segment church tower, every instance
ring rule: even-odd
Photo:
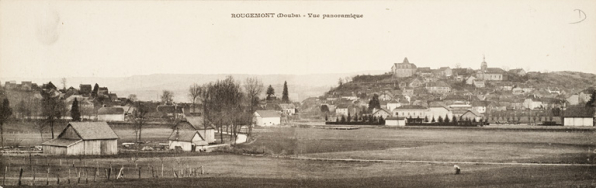
[[[481,71],[484,72],[485,72],[487,68],[487,64],[485,60],[485,56],[483,54],[483,62],[481,64]]]

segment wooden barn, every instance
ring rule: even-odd
[[[43,153],[55,155],[114,155],[118,153],[117,148],[117,143],[118,137],[106,122],[70,122],[66,128],[59,134],[57,138],[47,141],[43,143]]]

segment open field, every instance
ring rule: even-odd
[[[264,157],[245,156],[219,152],[206,154],[147,153],[140,155],[128,152],[113,156],[98,157],[94,156],[79,157],[35,156],[31,160],[26,156],[1,156],[2,168],[8,167],[7,185],[15,185],[18,180],[18,169],[24,168],[23,183],[30,186],[32,179],[31,161],[37,172],[36,185],[46,183],[46,170],[50,168],[49,180],[51,185],[56,185],[56,179],[60,177],[62,186],[85,187],[188,187],[192,186],[211,187],[421,187],[535,187],[596,186],[596,129],[578,129],[550,128],[533,130],[532,128],[514,129],[510,127],[472,128],[394,128],[364,127],[357,130],[334,130],[311,128],[277,128],[255,129],[256,141],[245,145],[239,145],[237,149],[265,153]],[[153,126],[143,130],[143,138],[155,142],[165,142],[172,130],[167,127]],[[128,128],[112,126],[123,142],[132,141],[135,133]],[[125,179],[107,181],[105,170],[111,166],[115,169],[112,178],[118,169],[124,167]],[[339,161],[295,160],[287,157],[341,159],[388,160],[383,162],[363,161]],[[84,174],[81,183],[74,185],[74,173],[78,170]],[[453,164],[458,164],[463,170],[462,175],[453,175]],[[194,174],[187,178],[189,171],[198,170],[202,166],[206,174]],[[72,173],[71,184],[65,185],[69,168]],[[99,169],[98,183],[92,183],[94,172]],[[184,178],[174,178],[174,170],[179,176],[183,170]],[[164,166],[164,176],[160,175],[162,162]],[[30,137],[40,138],[38,134],[31,133]],[[28,135],[12,135],[21,139]],[[138,180],[139,166],[142,180]],[[158,179],[152,178],[152,173],[157,174]],[[531,163],[536,165],[524,165],[520,163]],[[540,164],[563,164],[555,166]],[[89,184],[83,183],[86,178]]]

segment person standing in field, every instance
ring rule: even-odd
[[[461,170],[460,167],[458,165],[454,165],[455,172],[456,176],[458,173],[459,175]]]

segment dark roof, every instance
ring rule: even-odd
[[[121,107],[103,107],[99,109],[97,113],[100,115],[111,114],[124,114],[124,109]]]
[[[176,131],[172,132],[168,139],[168,140],[185,141],[192,141],[193,137],[196,135],[197,135],[202,139],[200,140],[204,140],[204,139],[201,135],[197,133],[197,131],[182,130],[180,131]]]
[[[395,109],[426,109],[428,108],[418,105],[406,105],[398,107]]]
[[[486,71],[486,73],[493,74],[497,74],[497,73],[499,74],[504,73],[504,70],[500,68],[487,68]]]
[[[461,115],[468,113],[471,113],[476,116],[478,117],[482,117],[482,114],[481,114],[475,110],[467,110],[466,112]]]
[[[196,130],[205,130],[203,117],[195,116],[186,116],[185,121],[180,122],[182,123],[186,123],[190,124],[190,126]],[[207,126],[206,130],[207,129],[215,129],[211,126]]]
[[[106,122],[70,122],[69,124],[75,131],[83,140],[106,139],[118,139],[118,137],[115,133],[109,126]],[[68,126],[62,131],[64,132],[68,127]]]
[[[594,117],[595,113],[595,108],[576,106],[575,106],[567,108],[564,112],[564,116],[567,117],[585,117],[587,118]]]
[[[257,110],[255,113],[259,114],[259,116],[264,117],[281,117],[281,113],[277,111],[269,110]]]
[[[66,147],[77,143],[83,141],[80,139],[75,140],[73,139],[67,139],[58,138],[54,139],[47,141],[41,144],[44,145],[57,146]]]

